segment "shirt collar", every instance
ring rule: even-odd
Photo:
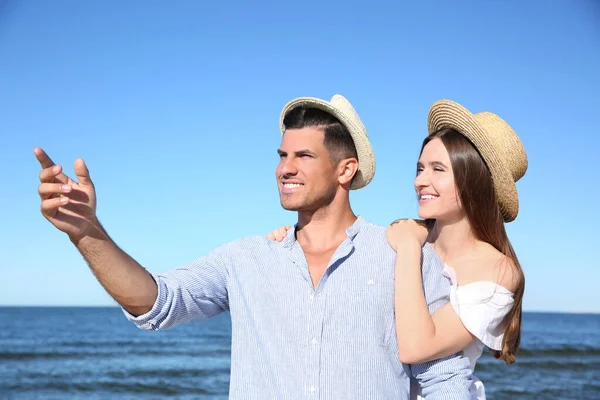
[[[346,233],[349,239],[353,241],[356,236],[360,231],[362,227],[366,224],[366,221],[359,215],[356,220],[351,226],[346,229]],[[293,246],[296,241],[296,235],[295,237],[297,226],[297,222],[292,229],[288,230],[287,234],[282,243],[283,247],[289,248]]]

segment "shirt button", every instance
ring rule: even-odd
[[[312,293],[309,297],[310,301],[312,302],[314,300],[314,296]]]
[[[316,338],[313,338],[311,341],[312,344],[315,345],[317,344],[317,342]]]
[[[309,389],[311,393],[315,393],[316,391],[316,389],[314,385],[311,385],[310,389]]]

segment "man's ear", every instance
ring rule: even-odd
[[[347,159],[341,160],[338,166],[339,175],[338,176],[338,180],[342,186],[347,185],[351,185],[352,179],[355,175],[358,169],[358,162],[356,158],[349,158]]]

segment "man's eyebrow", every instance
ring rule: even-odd
[[[316,157],[317,155],[316,153],[308,149],[303,149],[295,152],[296,155],[310,155]]]
[[[309,155],[313,157],[318,157],[318,154],[308,149],[303,149],[295,151],[292,153],[297,156],[308,155]],[[285,150],[278,149],[277,152],[280,156],[283,156],[288,155],[288,152],[284,151]]]

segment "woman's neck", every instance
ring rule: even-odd
[[[444,262],[451,263],[477,244],[478,240],[474,236],[468,221],[466,217],[448,224],[443,221],[436,220],[429,237],[429,241],[436,252]]]

